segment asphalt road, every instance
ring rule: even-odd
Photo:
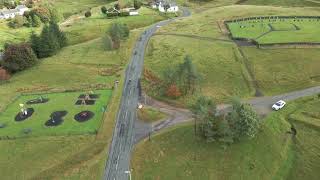
[[[162,26],[166,25],[172,22],[176,19],[169,19],[155,24],[150,27],[144,32],[136,43],[132,53],[131,61],[126,70],[125,83],[121,99],[121,103],[120,108],[117,115],[116,125],[113,134],[112,142],[109,150],[107,162],[103,179],[106,180],[128,180],[128,174],[125,173],[125,171],[129,170],[131,150],[133,146],[134,142],[134,124],[137,118],[136,110],[138,102],[139,97],[138,86],[138,81],[140,78],[142,72],[143,66],[145,49],[149,40],[154,33]],[[183,12],[181,17],[189,16],[191,14],[189,10],[185,8],[182,8]]]

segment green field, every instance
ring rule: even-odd
[[[95,134],[98,130],[101,123],[104,107],[107,107],[108,101],[110,100],[112,92],[111,90],[100,90],[98,91],[94,91],[95,94],[99,94],[101,96],[97,100],[94,105],[80,106],[75,104],[80,94],[84,94],[85,92],[62,93],[46,94],[41,95],[44,98],[48,98],[49,102],[43,104],[31,105],[25,106],[28,108],[33,108],[35,112],[34,112],[32,116],[25,121],[19,122],[14,121],[14,117],[20,111],[19,104],[25,104],[28,100],[37,99],[39,95],[28,95],[19,97],[14,103],[10,104],[4,112],[0,116],[0,123],[6,125],[6,127],[1,129],[0,133],[0,137],[4,137],[7,136],[12,137],[16,137],[25,136],[23,130],[28,128],[32,131],[27,136],[55,135],[89,134]],[[50,115],[55,111],[66,111],[69,113],[62,119],[64,120],[62,124],[56,127],[48,127],[44,125],[46,121],[50,119]],[[74,120],[74,116],[78,113],[85,110],[88,110],[94,112],[94,117],[88,121],[83,123],[79,123]]]
[[[194,132],[192,124],[180,125],[164,131],[159,134],[153,136],[150,141],[146,140],[138,144],[135,149],[131,163],[133,170],[133,178],[142,180],[153,179],[163,180],[190,179],[212,180],[231,179],[289,179],[300,180],[304,179],[313,180],[317,180],[319,176],[320,144],[319,140],[320,134],[320,127],[310,127],[308,123],[312,123],[309,116],[304,113],[305,112],[318,115],[313,117],[313,121],[320,121],[319,111],[320,105],[320,99],[316,97],[308,97],[294,102],[290,102],[286,108],[278,112],[273,113],[263,120],[263,126],[257,137],[253,139],[242,139],[241,141],[226,147],[222,144],[217,142],[207,143],[201,138],[194,136]],[[297,130],[297,135],[293,138],[286,132],[290,131],[290,126],[289,122],[293,122]],[[299,120],[292,120],[291,116],[299,116]],[[304,123],[298,123],[301,119]]]
[[[318,0],[241,0],[238,2],[242,2],[239,4],[243,4],[260,5],[278,6],[291,6],[312,7],[316,7],[320,6],[320,1]]]
[[[256,79],[259,87],[262,92],[266,95],[274,95],[297,90],[309,87],[320,85],[320,71],[319,73],[320,63],[318,57],[320,56],[320,52],[317,48],[293,49],[258,49],[254,47],[241,47],[250,64],[250,68],[253,72]]]
[[[253,40],[262,45],[264,44],[281,43],[320,43],[320,36],[318,36],[320,27],[320,20],[318,19],[296,18],[298,19],[294,18],[290,19],[258,20],[251,20],[227,23],[233,38],[242,38],[249,39]]]

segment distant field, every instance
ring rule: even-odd
[[[20,112],[19,104],[23,103],[24,104],[30,100],[39,98],[39,95],[32,95],[22,96],[17,99],[14,103],[10,104],[4,112],[0,114],[0,123],[6,125],[6,127],[1,129],[0,133],[0,137],[3,136],[15,137],[26,136],[23,132],[24,128],[25,129],[31,128],[31,132],[27,136],[56,135],[86,134],[94,134],[98,131],[102,118],[103,111],[102,108],[107,107],[108,101],[110,100],[112,92],[111,90],[99,90],[93,92],[99,96],[94,105],[89,105],[83,106],[75,105],[75,103],[78,99],[79,95],[86,93],[86,92],[59,93],[49,94],[43,94],[42,97],[50,99],[47,103],[32,105],[26,105],[26,107],[34,109],[34,114],[29,118],[21,122],[14,121],[14,118],[18,112]],[[58,126],[54,127],[49,127],[45,126],[45,122],[50,119],[50,114],[56,111],[67,111],[67,115],[63,117],[63,123]],[[74,118],[75,115],[84,110],[88,110],[94,112],[94,117],[86,122],[81,123],[77,122]]]
[[[320,18],[309,19],[305,18],[294,18],[290,19],[276,19],[250,20],[234,22],[227,23],[233,38],[242,38],[251,39],[255,41],[260,44],[285,43],[320,43],[320,35],[319,37],[320,29]]]

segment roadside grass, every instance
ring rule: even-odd
[[[0,115],[0,123],[4,124],[7,126],[1,129],[0,133],[0,137],[6,137],[4,136],[15,137],[32,136],[55,135],[63,135],[86,134],[96,134],[98,130],[101,123],[104,107],[108,110],[107,105],[111,97],[112,91],[110,90],[98,90],[93,92],[99,95],[99,98],[96,100],[94,105],[75,105],[75,103],[78,99],[79,95],[87,93],[85,92],[55,93],[51,94],[42,94],[41,97],[50,99],[47,103],[32,105],[26,105],[26,107],[31,108],[35,111],[32,116],[24,121],[20,122],[14,121],[14,118],[17,113],[20,112],[19,104],[26,104],[26,102],[30,100],[39,98],[39,95],[28,95],[20,96],[14,103],[10,104],[6,110]],[[50,119],[50,114],[56,111],[67,111],[67,115],[63,117],[63,123],[56,127],[49,127],[45,126],[45,122]],[[80,112],[87,110],[91,111],[95,114],[93,118],[86,122],[80,123],[75,120],[74,116]],[[30,127],[31,131],[29,134],[24,134],[23,130]]]
[[[150,123],[164,119],[166,116],[167,115],[158,110],[150,107],[144,107],[143,109],[139,109],[137,115],[139,120],[149,123]]]
[[[281,119],[277,116],[273,116],[265,120],[261,131],[255,139],[242,139],[241,142],[226,146],[218,142],[207,143],[202,138],[194,136],[194,131],[192,123],[176,126],[164,131],[159,134],[152,136],[151,141],[146,140],[138,144],[134,151],[131,165],[134,179],[163,179],[167,180],[182,179],[199,179],[203,180],[210,179],[272,179],[277,172],[283,169],[286,164],[282,164],[288,159],[288,153],[291,153],[290,146],[291,141],[290,136],[285,132],[291,127],[285,120]]]
[[[307,48],[297,49],[259,49],[252,47],[243,47],[242,49],[247,57],[250,64],[250,68],[254,74],[257,80],[259,87],[265,95],[274,95],[292,91],[310,87],[320,85],[320,76],[319,72],[320,64],[318,58],[320,54],[318,49]]]
[[[250,20],[238,22],[233,22],[227,23],[231,33],[234,38],[243,38],[250,39],[254,40],[260,44],[285,43],[315,43],[320,42],[320,39],[318,35],[318,30],[320,27],[320,21],[317,19],[299,18],[295,19],[294,17],[290,19],[265,20]]]

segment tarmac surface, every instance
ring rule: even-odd
[[[126,70],[125,77],[125,83],[121,99],[121,103],[119,111],[118,111],[116,123],[111,144],[108,155],[108,158],[103,179],[106,180],[128,180],[129,174],[124,172],[129,170],[130,160],[131,151],[134,143],[135,132],[134,131],[134,125],[137,118],[136,110],[137,108],[139,96],[138,82],[141,76],[143,67],[145,49],[149,40],[157,30],[163,26],[168,24],[174,21],[178,18],[174,18],[159,22],[155,24],[150,27],[144,32],[136,43],[132,53],[131,61]],[[182,8],[183,12],[180,18],[188,16],[191,14],[189,10],[185,8]]]

